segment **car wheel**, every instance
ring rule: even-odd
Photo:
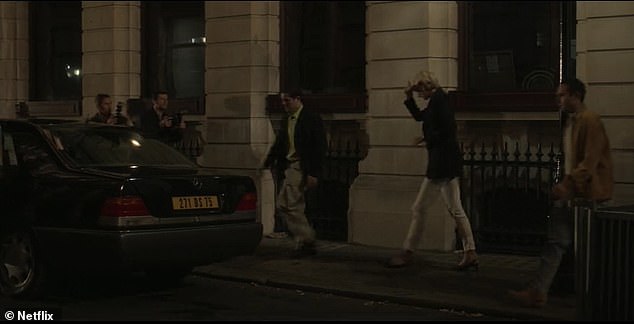
[[[41,264],[37,261],[35,243],[33,235],[26,231],[12,231],[0,236],[0,291],[3,295],[16,297],[29,296],[35,295],[40,290],[43,274]]]

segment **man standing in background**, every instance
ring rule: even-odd
[[[145,111],[141,114],[139,124],[137,127],[145,137],[158,139],[168,144],[172,144],[181,140],[185,126],[184,122],[181,117],[180,120],[176,120],[174,117],[167,114],[168,100],[168,95],[166,91],[159,91],[154,93],[152,100],[153,105],[151,109]]]

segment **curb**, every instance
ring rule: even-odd
[[[258,277],[220,274],[194,270],[192,274],[202,277],[248,283],[255,283],[261,285],[278,288],[300,290],[316,293],[328,293],[339,296],[379,301],[386,301],[398,304],[437,309],[444,309],[459,310],[474,314],[478,314],[485,313],[492,316],[505,317],[516,320],[523,320],[546,321],[552,320],[561,322],[562,318],[552,318],[511,311],[501,311],[500,309],[485,307],[480,307],[466,306],[462,304],[452,303],[445,300],[441,301],[417,297],[398,296],[356,291],[354,290],[306,284],[299,284],[295,282],[272,279],[266,276]]]

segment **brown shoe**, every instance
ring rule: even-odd
[[[463,271],[467,270],[472,269],[477,271],[479,266],[478,256],[477,255],[474,250],[469,250],[471,251],[465,251],[463,257],[463,258],[456,268],[457,271]]]
[[[538,308],[543,307],[546,303],[547,299],[547,295],[541,292],[534,288],[528,288],[523,290],[518,291],[510,290],[509,293],[512,298],[521,304],[526,307],[534,307]]]
[[[408,266],[412,264],[413,260],[413,252],[411,251],[406,250],[404,251],[403,251],[399,254],[393,257],[387,262],[386,266],[390,268],[398,268]]]
[[[288,233],[284,232],[273,232],[266,235],[267,238],[276,239],[283,239],[288,237]]]

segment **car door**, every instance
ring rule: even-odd
[[[11,224],[17,221],[18,215],[24,200],[24,189],[21,185],[20,176],[20,168],[12,135],[7,129],[7,124],[3,121],[0,125],[0,146],[3,150],[0,150],[0,207],[2,211],[0,221],[5,229]]]
[[[60,165],[51,147],[36,127],[22,121],[5,121],[0,124],[1,157],[0,198],[0,267],[0,293],[8,296],[29,295],[36,295],[43,289],[48,267],[52,263],[41,248],[50,246],[46,240],[40,240],[37,230],[39,225],[49,226],[59,224],[59,219],[55,216],[64,212],[63,204],[49,204],[50,198],[55,196],[54,174],[60,171]]]
[[[59,160],[42,133],[35,126],[25,123],[15,122],[6,124],[3,128],[3,139],[8,150],[9,177],[7,177],[6,189],[11,191],[11,200],[5,202],[23,218],[21,222],[30,225],[62,225],[57,217],[62,214],[69,204],[65,199],[59,200],[64,196],[70,196],[69,184],[60,182],[61,174],[63,174],[63,169]]]

